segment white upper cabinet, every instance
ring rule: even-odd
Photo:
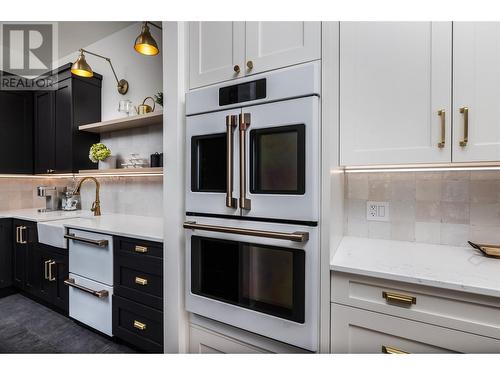
[[[246,22],[246,57],[245,68],[248,74],[257,73],[282,67],[318,59],[321,57],[321,22],[293,22]]]
[[[190,88],[198,87],[239,77],[243,72],[243,67],[240,67],[245,58],[245,48],[241,41],[245,36],[245,22],[190,22],[189,38],[190,68]]]
[[[451,162],[451,125],[452,27],[451,22],[340,22],[340,134],[341,164],[350,165]]]
[[[453,81],[454,102],[453,115],[454,122],[453,145],[453,161],[457,162],[476,161],[500,161],[500,22],[455,22],[453,26],[453,40],[454,68]],[[468,130],[468,139],[464,138]]]
[[[321,59],[321,22],[190,22],[189,35],[189,53],[190,89],[279,68],[314,60]]]

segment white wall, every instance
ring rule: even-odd
[[[93,70],[103,76],[102,89],[102,120],[107,120],[124,116],[116,110],[121,99],[130,99],[136,106],[141,103],[145,97],[152,96],[163,89],[162,76],[162,51],[156,56],[145,56],[136,52],[133,47],[136,38],[141,30],[142,23],[138,22],[89,45],[80,47],[110,58],[115,69],[118,79],[126,79],[129,83],[129,90],[126,95],[119,94],[116,87],[116,81],[107,61],[91,55],[86,55],[86,60]],[[68,55],[60,58],[56,66],[75,61],[78,56],[78,50]],[[162,46],[162,38],[161,31],[154,27],[149,28],[158,45]]]

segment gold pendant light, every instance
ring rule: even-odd
[[[144,22],[142,28],[140,35],[136,39],[134,45],[134,49],[139,53],[144,55],[153,56],[159,54],[159,49],[157,44],[154,38],[152,36],[148,24],[152,25],[156,27],[161,30],[162,28],[150,22]]]

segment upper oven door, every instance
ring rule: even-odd
[[[238,115],[242,112],[238,109],[224,111],[187,117],[186,142],[186,157],[188,169],[186,176],[186,212],[232,215],[240,215],[237,203],[237,193],[239,189],[239,166],[237,157],[239,150],[237,135]]]
[[[319,100],[316,95],[297,99],[243,108],[239,128],[240,156],[240,191],[239,204],[243,216],[317,222],[319,215],[319,154],[320,150],[319,131]]]

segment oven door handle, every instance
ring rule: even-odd
[[[251,200],[246,197],[246,185],[247,181],[246,164],[246,135],[248,127],[250,127],[251,119],[250,113],[244,113],[239,115],[239,131],[240,153],[240,192],[239,205],[241,209],[246,210],[251,210]]]
[[[258,237],[270,238],[274,239],[287,240],[295,242],[305,242],[309,240],[309,232],[296,232],[290,233],[250,229],[230,227],[210,225],[198,224],[194,221],[186,221],[183,226],[186,229],[199,230],[215,232],[234,234]]]
[[[86,287],[76,284],[74,278],[70,278],[66,280],[65,279],[64,284],[65,284],[76,289],[80,290],[84,292],[92,295],[98,298],[104,298],[109,296],[109,292],[106,290],[96,291]]]
[[[230,208],[237,208],[237,200],[232,196],[233,192],[233,164],[234,160],[233,156],[234,142],[234,129],[237,125],[238,117],[235,115],[227,115],[226,118],[226,135],[227,139],[226,144],[226,156],[227,162],[226,166],[227,170],[226,179],[226,206]]]

